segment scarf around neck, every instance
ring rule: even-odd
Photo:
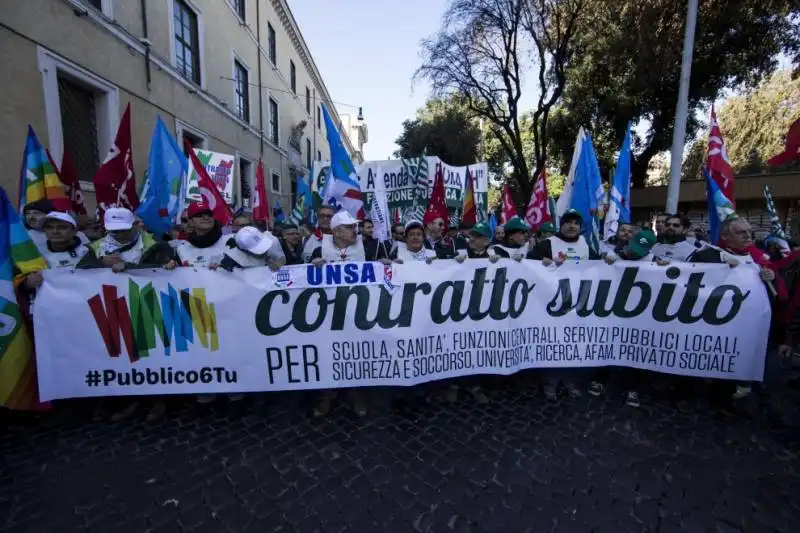
[[[103,249],[104,255],[108,255],[119,254],[129,250],[135,247],[141,238],[141,233],[137,233],[136,238],[130,242],[126,243],[122,243],[115,239],[113,235],[109,233],[106,236],[103,243]]]
[[[197,248],[207,248],[213,246],[222,236],[222,231],[220,225],[215,221],[213,228],[207,233],[201,236],[194,233],[190,233],[187,240],[188,242]]]

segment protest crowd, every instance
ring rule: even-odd
[[[203,269],[233,271],[265,266],[274,271],[293,265],[377,261],[386,265],[420,262],[435,270],[437,264],[483,260],[491,263],[533,261],[556,270],[566,263],[590,265],[597,261],[650,263],[662,268],[681,263],[727,264],[731,268],[757,268],[773,310],[767,357],[790,358],[799,325],[793,267],[800,254],[797,246],[778,231],[757,242],[749,221],[730,212],[716,224],[714,237],[678,213],[661,213],[652,220],[631,223],[629,214],[606,221],[605,238],[595,245],[587,237],[587,227],[596,223],[593,213],[572,207],[543,217],[541,208],[535,228],[525,219],[510,213],[499,226],[484,217],[475,218],[472,194],[465,194],[465,208],[459,220],[452,217],[444,203],[444,186],[438,173],[422,216],[392,224],[385,209],[377,208],[374,200],[370,219],[359,199],[354,210],[346,201],[353,196],[337,192],[335,182],[322,195],[324,202],[314,210],[315,225],[307,219],[275,221],[265,214],[266,201],[257,202],[252,212],[232,212],[218,193],[181,207],[173,219],[164,207],[148,210],[150,199],[144,197],[140,208],[104,205],[98,217],[74,214],[44,193],[30,192],[21,204],[21,222],[27,235],[11,237],[12,245],[29,240],[43,260],[37,268],[22,268],[23,261],[14,260],[14,279],[19,307],[36,316],[36,294],[46,278],[45,269],[106,270],[119,274],[144,269]],[[603,366],[596,368],[539,368],[542,395],[549,401],[557,401],[561,393],[576,398],[586,393],[597,397],[618,389],[625,405],[638,408],[646,381],[640,369],[618,366]],[[734,409],[737,401],[763,392],[757,383],[670,375],[679,402],[704,393],[713,404]],[[483,376],[471,375],[413,387],[410,393],[455,402],[462,393],[469,401],[490,402],[482,387]],[[317,417],[327,414],[339,392],[358,416],[367,415],[369,404],[360,388],[321,390],[314,412]],[[150,396],[124,399],[112,419],[123,420],[146,406],[148,419],[156,419],[166,411],[163,397]],[[6,225],[14,226],[16,215],[5,197]],[[198,403],[218,401],[216,394],[197,395]],[[196,164],[202,188],[209,179]],[[229,402],[242,399],[243,393],[227,394]],[[332,143],[333,158],[338,153]]]

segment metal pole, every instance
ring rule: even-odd
[[[688,110],[688,93],[691,74],[691,67],[693,52],[695,30],[698,6],[698,0],[688,0],[688,6],[687,19],[685,31],[680,84],[676,113],[672,147],[671,151],[670,178],[667,193],[666,211],[670,213],[677,213],[680,188],[681,168],[685,141]]]

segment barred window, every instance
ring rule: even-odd
[[[174,0],[174,18],[176,66],[180,73],[186,78],[200,85],[200,68],[199,45],[198,22],[196,13],[182,0]]]
[[[97,116],[97,105],[95,93],[63,76],[58,76],[58,88],[64,144],[64,151],[69,152],[75,164],[79,181],[91,181],[99,168],[100,162],[98,143]]]
[[[233,4],[237,14],[243,22],[245,19],[245,0],[234,0]]]
[[[296,67],[293,61],[290,61],[290,86],[293,93],[295,94],[297,93],[296,74]]]
[[[234,61],[235,77],[234,82],[236,113],[239,118],[246,121],[250,121],[249,88],[249,74],[246,68],[238,61]]]
[[[274,144],[279,145],[278,105],[278,103],[274,99],[270,98],[269,101],[269,106],[270,114],[269,119],[270,135],[270,139]]]
[[[268,44],[268,48],[269,58],[273,65],[277,65],[276,39],[276,33],[272,25],[268,23],[267,26]]]

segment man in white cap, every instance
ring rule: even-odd
[[[327,262],[362,261],[381,261],[388,262],[388,258],[392,245],[375,240],[370,246],[366,246],[357,231],[358,220],[346,211],[340,211],[333,216],[330,224],[331,234],[322,236],[321,245],[312,252],[311,262],[318,265]]]
[[[41,227],[46,238],[45,243],[40,252],[50,269],[69,268],[75,268],[89,251],[88,247],[77,237],[77,223],[70,214],[54,211],[47,214],[41,221]],[[34,272],[25,277],[25,286],[32,291],[38,289],[44,280],[41,272]]]
[[[238,230],[228,242],[220,267],[231,272],[234,268],[248,268],[268,265],[275,271],[286,262],[278,240],[267,232],[262,232],[251,226],[245,226]]]
[[[313,251],[311,261],[313,265],[320,266],[326,263],[348,262],[372,260],[367,258],[362,240],[356,229],[358,221],[347,211],[340,211],[332,217],[330,225],[332,234],[322,236],[321,245]],[[347,392],[353,404],[353,411],[360,417],[367,415],[367,406],[361,393],[357,389],[352,389]],[[337,390],[325,390],[319,405],[314,410],[315,416],[324,416],[330,409],[332,401],[336,398]],[[388,257],[375,257],[388,262]]]
[[[125,208],[116,207],[105,210],[104,223],[107,233],[103,238],[92,243],[89,247],[90,252],[85,256],[78,267],[89,268],[110,267],[116,272],[135,267],[165,266],[171,261],[175,259],[175,252],[169,244],[162,241],[158,241],[150,234],[140,230],[137,226],[134,213]]]

